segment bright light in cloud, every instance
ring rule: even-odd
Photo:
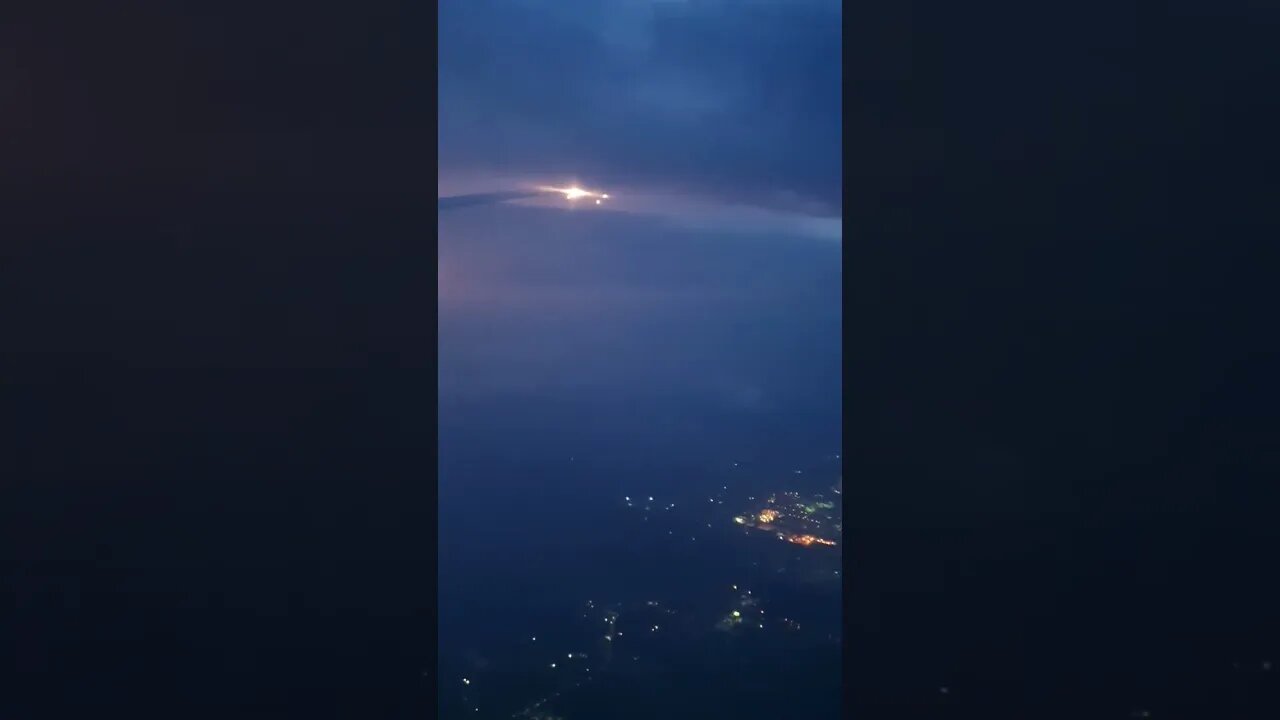
[[[596,204],[600,204],[601,200],[610,198],[608,194],[592,192],[575,186],[573,187],[562,188],[546,186],[538,187],[540,191],[559,193],[564,195],[566,199],[572,201],[583,198],[592,198],[596,199]]]

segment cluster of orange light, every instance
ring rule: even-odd
[[[816,543],[824,545],[833,546],[837,543],[833,541],[806,534],[804,535],[793,535],[788,538],[789,542],[804,546],[808,546]]]
[[[778,517],[778,513],[771,509],[767,509],[759,513],[758,517],[761,522],[766,523],[772,522]]]

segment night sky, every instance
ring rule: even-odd
[[[437,531],[457,539],[478,516],[467,498],[584,498],[613,491],[556,470],[568,453],[601,469],[618,456],[641,457],[621,479],[669,478],[713,456],[825,454],[845,435],[847,706],[863,717],[1188,717],[1275,717],[1278,661],[1276,339],[1273,316],[1277,226],[1275,15],[1258,3],[1174,3],[1154,14],[1103,2],[1100,6],[845,10],[829,0],[555,2],[462,0],[440,4],[438,55],[430,10],[317,2],[291,11],[102,6],[71,22],[48,6],[0,22],[0,211],[0,369],[6,656],[17,677],[0,700],[5,718],[79,717],[125,709],[134,717],[425,717],[434,699]],[[562,202],[427,203],[436,198],[522,191],[528,183],[581,186],[615,195],[607,205],[567,209]],[[441,562],[475,566],[474,546],[440,541]],[[512,472],[449,485],[482,460]]]
[[[837,443],[841,360],[840,12],[836,2],[765,3],[577,2],[502,2],[448,3],[440,13],[439,154],[440,195],[447,198],[539,184],[583,186],[612,194],[604,205],[568,208],[564,201],[441,208],[439,258],[441,423],[451,425],[450,408],[491,398],[544,398],[623,406],[640,401],[684,413],[711,410],[776,417],[798,413],[826,442]]]
[[[838,217],[841,204],[840,4],[829,0],[742,3],[585,0],[553,4],[502,0],[446,4],[440,13],[439,162],[441,195],[455,194],[452,188],[486,179],[492,174],[550,178],[572,176],[615,190],[686,193],[698,199],[806,212],[821,217]]]

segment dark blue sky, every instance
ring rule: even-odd
[[[579,177],[582,181],[618,189],[684,193],[734,204],[762,205],[830,217],[839,215],[841,199],[841,62],[840,3],[829,0],[754,0],[750,2],[615,0],[576,0],[554,3],[519,0],[482,0],[442,4],[440,11],[439,122],[441,191],[474,176]]]
[[[440,10],[439,121],[440,195],[509,191],[535,184],[578,184],[614,195],[606,205],[568,208],[564,202],[492,204],[442,210],[440,217],[440,381],[442,433],[459,403],[498,398],[590,398],[592,402],[637,401],[753,416],[824,418],[832,443],[837,440],[841,374],[841,231],[840,5],[835,2],[638,2],[624,0],[548,3],[513,0],[444,3]]]

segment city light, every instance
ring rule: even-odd
[[[759,530],[797,547],[806,548],[818,545],[838,547],[841,529],[839,521],[841,516],[839,503],[829,501],[832,489],[838,490],[838,485],[834,488],[823,488],[821,492],[806,490],[800,492],[778,488],[774,494],[749,497],[752,503],[743,507],[744,513],[732,516],[734,523],[752,530]],[[752,597],[752,592],[732,583],[734,602],[730,603],[731,610],[727,617],[722,615],[714,627],[721,632],[740,632],[745,625],[748,613],[754,614],[758,629],[767,629],[763,618],[765,611],[760,609],[758,600]],[[607,628],[603,640],[609,647],[603,650],[607,658],[622,633],[617,631],[618,613],[612,608],[625,611],[626,605],[610,605],[610,600],[602,600],[601,610],[605,611]],[[570,664],[566,673],[591,672],[586,653],[569,652],[566,657],[571,660],[582,658],[584,662]],[[800,629],[800,624],[787,617],[780,617],[781,625],[777,627],[788,635]],[[662,606],[658,601],[649,600],[642,603],[654,609]],[[641,496],[641,502],[655,503],[655,496]],[[828,568],[823,569],[822,574],[831,573],[839,577],[842,572]],[[798,550],[784,554],[796,558],[805,553]],[[677,503],[663,502],[664,509],[673,510]],[[655,634],[660,631],[660,624],[651,624],[650,631]],[[709,497],[708,502],[713,504],[726,502],[716,497]],[[627,506],[631,508],[634,497],[623,496]],[[593,600],[586,600],[586,608],[596,608]],[[538,642],[538,636],[526,636],[532,644]],[[549,662],[549,669],[558,669],[558,662]],[[462,678],[465,686],[473,684],[471,678]],[[720,494],[732,504],[734,499],[726,494]],[[790,615],[784,608],[775,615]],[[589,612],[583,618],[601,617]],[[647,517],[652,508],[645,505]],[[591,678],[583,676],[584,683],[590,682]],[[713,523],[706,523],[709,529],[714,527]],[[825,551],[809,551],[822,555]],[[674,614],[675,610],[664,610],[669,614]],[[693,507],[702,507],[695,501]],[[750,538],[754,533],[744,532]],[[696,541],[696,537],[690,536],[690,541]],[[545,679],[549,682],[553,679],[549,676]]]
[[[814,544],[833,546],[837,545],[834,541],[807,534],[795,535],[787,535],[784,533],[777,533],[778,539],[784,539],[793,544],[804,546],[810,546]]]

